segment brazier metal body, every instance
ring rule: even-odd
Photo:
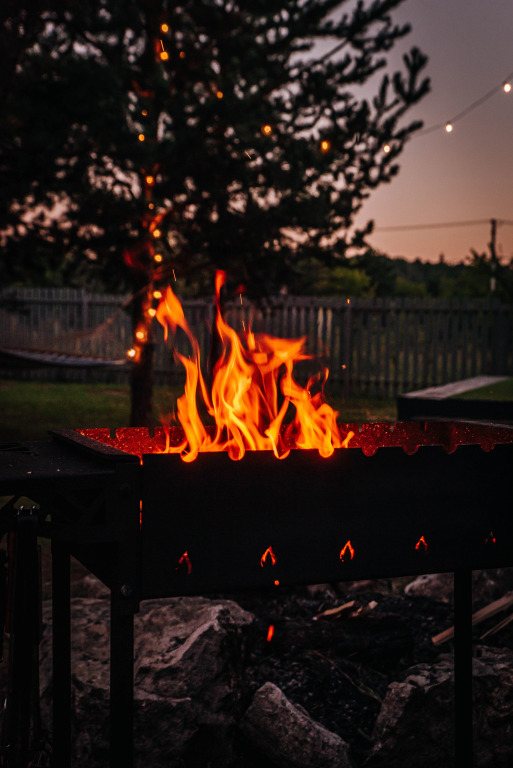
[[[189,464],[176,455],[163,453],[164,437],[160,429],[151,438],[145,430],[119,430],[112,438],[107,429],[54,433],[51,441],[4,450],[0,479],[0,493],[23,494],[39,502],[40,534],[51,536],[54,559],[54,655],[55,661],[54,740],[58,747],[54,765],[69,766],[69,663],[69,554],[76,556],[111,589],[111,727],[112,765],[128,767],[134,761],[129,733],[132,727],[133,615],[141,599],[283,585],[454,571],[459,585],[465,572],[469,577],[456,603],[464,602],[468,631],[456,630],[460,671],[463,667],[468,684],[459,686],[459,698],[468,708],[471,653],[469,590],[471,569],[513,566],[513,431],[504,427],[442,423],[382,425],[343,425],[344,431],[355,431],[349,447],[323,460],[316,451],[293,451],[281,461],[268,452],[248,452],[241,461],[232,461],[227,454],[201,454]]]

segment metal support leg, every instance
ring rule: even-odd
[[[111,726],[110,739],[110,768],[132,768],[134,763],[133,738],[133,731],[134,727],[133,716],[134,674],[133,668],[134,656],[134,617],[133,613],[122,612],[117,605],[117,599],[113,596],[111,600],[111,650],[110,673],[110,722]]]
[[[9,670],[7,691],[2,728],[3,754],[7,755],[7,765],[22,768],[30,764],[35,740],[41,736],[38,732],[39,720],[35,710],[38,706],[39,690],[33,690],[39,681],[35,668],[38,662],[38,648],[40,627],[39,584],[37,537],[38,518],[35,507],[27,511],[21,506],[17,513],[10,545],[11,562],[9,590],[10,611],[8,631],[10,636],[9,649]]]
[[[70,609],[70,555],[66,544],[53,540],[52,545],[52,604],[53,644],[53,735],[52,768],[70,768],[71,764],[71,632]]]
[[[454,684],[455,706],[455,767],[464,766],[468,768],[473,768],[473,710],[472,687],[472,657],[473,653],[472,640],[472,570],[456,570],[454,574]]]

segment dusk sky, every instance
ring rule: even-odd
[[[499,226],[497,232],[497,253],[508,259],[513,258],[513,89],[508,95],[500,88],[506,77],[513,72],[513,0],[406,0],[393,14],[394,21],[411,23],[412,30],[391,53],[390,62],[397,68],[405,51],[416,45],[430,58],[426,71],[431,80],[431,92],[406,116],[423,119],[425,129],[448,122],[498,85],[498,91],[481,105],[456,122],[452,134],[447,134],[443,128],[411,138],[399,159],[400,173],[392,182],[373,192],[356,221],[360,225],[373,218],[376,230],[369,239],[371,245],[389,255],[436,262],[442,252],[447,262],[461,261],[473,248],[480,253],[485,252],[490,238],[489,218],[511,222]],[[485,223],[454,227],[386,232],[385,227],[484,220]]]

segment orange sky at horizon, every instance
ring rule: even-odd
[[[401,66],[403,53],[416,45],[430,58],[425,73],[431,80],[431,93],[407,113],[404,124],[420,118],[424,123],[424,130],[440,124],[441,129],[411,138],[398,160],[400,171],[390,184],[379,186],[365,203],[355,222],[360,228],[370,219],[374,220],[375,230],[368,239],[369,245],[388,255],[427,261],[438,261],[442,253],[447,263],[461,262],[473,249],[480,253],[487,251],[490,240],[490,219],[497,219],[497,253],[505,262],[513,257],[513,91],[505,94],[500,85],[513,69],[511,41],[513,29],[513,3],[509,0],[406,0],[392,15],[396,23],[411,23],[412,30],[389,55],[388,73]],[[449,135],[443,128],[445,123],[497,86],[499,91],[454,124],[454,130]],[[405,229],[414,225],[447,223],[470,222],[464,226]],[[388,227],[406,227],[388,231]]]

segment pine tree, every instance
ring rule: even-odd
[[[404,73],[384,74],[371,101],[359,96],[359,88],[386,65],[386,53],[410,28],[393,24],[390,14],[402,0],[369,0],[344,13],[345,0],[258,0],[247,7],[235,0],[185,0],[178,6],[164,0],[103,0],[87,4],[66,0],[51,0],[19,9],[3,21],[27,40],[4,98],[1,132],[0,167],[9,183],[0,201],[0,226],[7,256],[0,268],[4,284],[22,281],[101,285],[106,289],[129,287],[134,296],[134,364],[132,424],[147,422],[151,405],[151,304],[153,291],[173,275],[183,283],[210,293],[214,267],[227,270],[232,280],[256,297],[284,286],[299,290],[309,277],[309,266],[342,257],[350,244],[345,233],[368,194],[398,172],[397,160],[408,138],[422,123],[403,124],[402,117],[428,92],[428,81],[420,77],[427,58],[416,49],[404,56]],[[371,224],[352,241],[362,244]],[[24,30],[30,28],[40,31],[34,41]],[[57,213],[49,220],[47,208]]]

